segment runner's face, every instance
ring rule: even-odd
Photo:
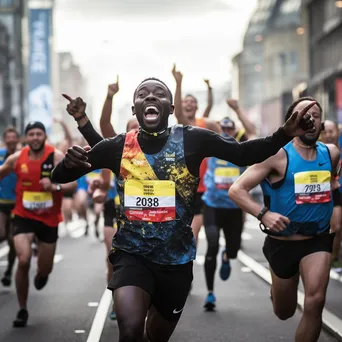
[[[8,150],[15,150],[19,141],[17,134],[14,132],[8,132],[4,138],[4,142]]]
[[[152,133],[159,132],[167,128],[169,115],[173,113],[173,107],[169,93],[169,92],[165,85],[155,80],[148,80],[140,85],[135,92],[134,105],[132,108],[133,114],[135,114],[140,126],[146,131]]]
[[[326,144],[337,144],[339,139],[339,131],[334,123],[330,121],[326,121],[324,125],[324,131],[322,131],[322,141]]]
[[[315,144],[319,137],[321,132],[322,117],[322,113],[317,105],[314,105],[314,106],[310,108],[308,112],[314,120],[315,132],[313,133],[307,133],[304,135],[299,137],[300,140],[306,145],[311,145]],[[312,102],[307,100],[306,100],[301,102],[294,108],[293,112],[297,111],[299,112]]]
[[[34,129],[29,130],[26,135],[26,141],[30,148],[33,152],[37,152],[41,151],[44,147],[46,139],[46,135],[43,130],[42,130],[38,128],[34,128]]]
[[[182,106],[184,114],[189,118],[191,118],[195,116],[198,108],[198,105],[196,99],[192,96],[187,96],[183,99],[182,104]]]

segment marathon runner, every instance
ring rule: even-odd
[[[332,256],[332,267],[338,269],[342,268],[342,263],[339,259],[340,254],[341,238],[342,212],[342,197],[341,193],[342,185],[340,188],[333,191],[333,201],[334,205],[333,212],[331,220],[331,228],[335,235]],[[340,149],[339,142],[339,129],[337,123],[329,120],[325,120],[322,127],[321,141],[325,144],[333,144]]]
[[[219,249],[220,230],[223,229],[226,244],[226,248],[222,252],[221,257],[220,278],[225,281],[229,278],[231,271],[230,259],[235,259],[240,248],[241,244],[241,237],[243,226],[243,211],[228,197],[228,190],[233,183],[244,171],[246,167],[239,167],[233,163],[213,157],[208,159],[208,168],[204,176],[205,191],[202,198],[205,205],[204,210],[204,224],[207,243],[207,249],[204,266],[205,276],[208,294],[205,300],[204,308],[208,311],[212,311],[216,305],[216,298],[214,292],[214,280]],[[222,135],[225,137],[231,136],[231,122],[225,118],[220,121],[220,125],[223,132]]]
[[[12,272],[16,255],[12,235],[10,230],[11,226],[11,213],[15,204],[15,198],[16,176],[13,171],[6,177],[0,181],[0,242],[7,240],[9,250],[7,258],[8,262],[6,270],[1,281],[4,287],[10,286],[12,279]],[[12,155],[16,152],[19,141],[19,135],[17,131],[14,127],[7,127],[3,133],[3,141],[6,146],[0,149],[0,165],[4,164],[8,157]]]
[[[194,127],[178,125],[168,128],[168,117],[173,113],[172,94],[163,81],[152,78],[143,81],[134,92],[134,103],[132,110],[140,125],[139,130],[129,132],[100,142],[88,152],[77,145],[69,150],[62,162],[57,165],[52,174],[52,181],[66,183],[72,181],[95,169],[109,168],[117,177],[117,188],[120,198],[120,215],[118,219],[118,230],[113,239],[110,257],[114,272],[108,287],[113,293],[119,328],[120,341],[143,341],[146,314],[146,338],[151,341],[169,341],[183,310],[193,277],[193,262],[196,252],[196,243],[190,227],[192,220],[192,207],[199,180],[198,178],[200,165],[204,158],[214,156],[241,166],[259,162],[274,154],[295,136],[304,134],[302,127],[314,131],[312,120],[306,113],[316,102],[311,103],[299,113],[294,113],[284,126],[270,137],[239,143],[230,137],[223,137],[211,131]],[[78,121],[86,120],[85,107],[75,108],[74,116]],[[80,132],[94,130],[88,121]]]
[[[248,168],[229,190],[229,195],[237,204],[242,209],[259,219],[262,231],[267,234],[263,248],[263,252],[269,263],[272,278],[271,295],[275,315],[282,320],[286,320],[294,315],[297,307],[297,293],[299,277],[303,280],[305,293],[303,314],[296,332],[295,342],[310,341],[318,341],[322,325],[322,315],[329,278],[330,265],[334,234],[330,234],[330,221],[333,209],[332,192],[338,185],[335,179],[339,165],[339,149],[333,144],[325,145],[317,141],[321,131],[322,117],[322,109],[318,102],[306,112],[313,118],[316,131],[295,138],[275,155],[263,162]],[[285,118],[286,121],[295,111],[301,111],[316,100],[310,97],[304,97],[294,102],[289,108]],[[250,197],[249,191],[261,182],[265,200],[265,207],[261,206]]]
[[[208,88],[208,105],[202,117],[196,119],[196,115],[198,108],[198,103],[196,98],[192,95],[188,94],[182,100],[182,84],[183,76],[181,72],[176,70],[176,65],[174,64],[172,71],[173,76],[176,82],[175,101],[175,115],[179,124],[195,126],[212,130],[217,133],[221,133],[220,126],[215,121],[208,119],[213,103],[213,98],[212,89],[208,80],[204,80]],[[200,173],[199,175],[200,179],[193,206],[193,212],[194,216],[191,225],[197,246],[198,237],[200,230],[203,225],[203,212],[204,204],[202,200],[202,196],[205,190],[204,181],[204,176],[207,169],[207,161],[204,159],[200,167]]]
[[[77,186],[75,182],[63,185],[52,183],[50,178],[53,167],[63,158],[63,153],[46,143],[47,136],[44,125],[40,122],[35,121],[28,124],[25,129],[27,146],[7,158],[4,164],[0,166],[0,179],[14,172],[17,177],[16,190],[16,201],[14,210],[13,229],[14,242],[18,263],[16,278],[16,289],[20,309],[13,323],[14,327],[25,327],[28,319],[27,303],[29,284],[29,271],[32,252],[31,245],[35,236],[38,241],[37,273],[34,280],[35,289],[40,290],[47,284],[48,277],[52,270],[58,235],[58,225],[62,219],[61,213],[62,191],[70,191]]]

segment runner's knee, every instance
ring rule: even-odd
[[[323,291],[322,292],[318,292],[314,294],[310,295],[310,294],[305,296],[304,303],[304,313],[312,315],[321,314],[322,311],[325,303],[325,295]]]
[[[118,317],[118,321],[120,329],[120,333],[119,342],[139,342],[143,340],[144,330],[144,319],[142,322],[140,318],[135,319],[133,316],[132,318],[124,321],[125,322],[120,322]]]

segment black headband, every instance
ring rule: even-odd
[[[46,130],[44,124],[38,121],[34,121],[30,122],[26,127],[25,130],[25,134],[27,134],[31,129],[35,129],[36,128],[40,129],[44,131],[45,134],[46,132]]]

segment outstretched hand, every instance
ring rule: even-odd
[[[109,85],[108,88],[108,97],[113,97],[117,92],[118,94],[119,88],[119,77],[117,74],[116,82],[114,83]]]
[[[86,107],[86,103],[84,102],[82,98],[78,97],[76,99],[72,99],[69,95],[65,94],[63,94],[61,95],[69,101],[69,103],[66,108],[66,109],[69,114],[75,118],[82,116],[84,114],[85,114]]]
[[[314,133],[316,130],[314,124],[314,120],[308,112],[310,108],[312,108],[317,102],[313,101],[299,112],[297,111],[293,113],[283,126],[284,129],[287,135],[291,137],[299,136],[303,135],[307,133]]]
[[[74,145],[67,150],[64,161],[64,165],[68,168],[90,168],[91,164],[87,162],[88,158],[87,153],[91,150],[90,146],[81,147],[77,145]]]

